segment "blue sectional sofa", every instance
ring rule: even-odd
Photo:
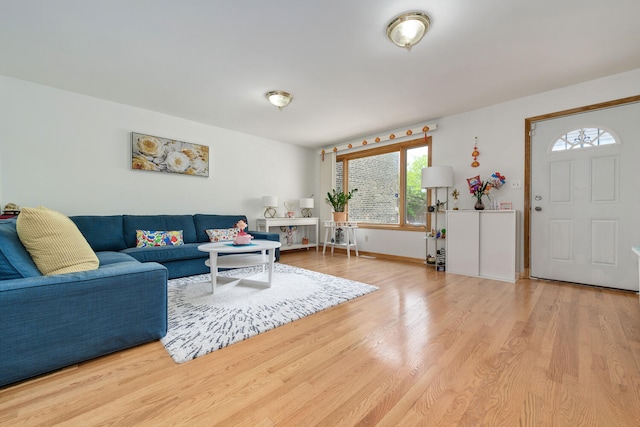
[[[167,332],[167,279],[210,272],[204,263],[209,253],[198,251],[196,246],[209,241],[205,229],[230,228],[240,219],[246,220],[245,216],[200,215],[145,215],[81,216],[71,217],[98,257],[100,267],[96,270],[45,276],[41,274],[18,237],[15,219],[0,220],[0,387],[113,352],[162,338]],[[185,244],[177,246],[135,248],[137,229],[148,230],[182,230]],[[250,232],[257,238],[279,240],[279,234]]]
[[[209,269],[204,262],[210,254],[197,250],[198,245],[210,242],[206,230],[213,229],[224,229],[233,228],[238,221],[242,220],[248,223],[246,216],[240,215],[228,215],[196,214],[194,215],[126,215],[104,216],[74,216],[70,217],[78,227],[96,253],[103,251],[112,251],[124,253],[141,262],[157,262],[165,266],[169,272],[169,279],[191,275],[208,273]],[[183,234],[184,244],[177,246],[165,246],[136,248],[136,230],[159,231],[174,231],[181,230]],[[272,233],[248,231],[254,238],[279,241],[280,237],[278,233]],[[279,248],[276,252],[276,260],[279,260]]]

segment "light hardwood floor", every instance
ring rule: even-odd
[[[423,265],[319,253],[304,251],[283,254],[281,262],[376,285],[380,290],[183,364],[175,364],[158,341],[143,345],[0,390],[0,424],[14,426],[31,425],[92,425],[285,426],[419,425],[432,426],[640,426],[640,303],[634,293],[522,279],[516,284],[477,279],[439,272]]]

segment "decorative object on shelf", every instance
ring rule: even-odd
[[[499,205],[499,210],[512,210],[512,202],[500,202]]]
[[[280,227],[281,231],[282,231],[286,233],[285,237],[287,246],[292,246],[294,242],[293,241],[293,236],[294,234],[297,230],[297,226],[282,226]]]
[[[417,11],[410,11],[397,16],[388,24],[386,31],[387,36],[391,42],[400,47],[406,48],[407,52],[423,38],[430,26],[430,19],[425,13]]]
[[[275,106],[280,110],[281,110],[285,107],[291,102],[293,98],[291,94],[285,91],[279,90],[273,90],[275,91],[270,91],[265,94],[265,96],[271,104]]]
[[[301,211],[301,216],[307,218],[312,217],[312,211],[311,211],[314,207],[314,203],[313,194],[308,198],[302,198],[299,200],[299,204]]]
[[[131,132],[132,144],[132,154],[131,169],[140,170],[175,173],[207,177],[209,176],[209,146],[195,144],[143,134]]]
[[[19,215],[20,211],[20,207],[17,204],[13,203],[7,203],[4,208],[3,213],[3,215]]]
[[[446,269],[446,249],[444,248],[440,248],[442,249],[437,250],[436,257],[436,271],[445,271]]]
[[[276,209],[275,209],[278,205],[278,197],[274,196],[262,196],[262,205],[265,209],[264,216],[266,218],[274,218],[276,214]]]
[[[287,218],[294,218],[295,214],[294,215],[295,201],[284,201],[283,204],[286,210],[286,214],[285,214]]]
[[[484,210],[484,205],[481,197],[486,196],[490,201],[491,199],[489,193],[492,188],[500,189],[506,180],[506,177],[495,171],[490,178],[485,181],[481,180],[479,175],[467,179],[469,189],[472,196],[476,198],[476,202],[474,206],[474,210]]]
[[[458,205],[457,207],[458,199],[460,194],[458,190],[454,188],[453,192],[451,194],[452,198],[453,196],[454,204],[453,210],[458,210]]]
[[[309,241],[308,237],[302,237],[301,242],[304,245],[308,245]]]
[[[347,219],[347,214],[345,210],[347,203],[359,189],[355,188],[346,193],[342,190],[337,191],[333,188],[332,192],[327,192],[327,197],[325,201],[331,205],[333,209],[333,217],[335,222],[345,222]]]
[[[247,227],[247,225],[242,219],[235,224],[235,227],[239,229],[238,235],[234,238],[233,243],[236,245],[245,245],[249,244],[253,236],[249,234],[244,231]]]
[[[471,164],[472,167],[477,167],[481,164],[477,161],[477,158],[479,155],[480,154],[477,147],[477,137],[476,135],[475,140],[474,149],[472,153],[472,156],[474,160]]]

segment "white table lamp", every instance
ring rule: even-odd
[[[312,217],[312,213],[311,209],[315,208],[314,207],[314,199],[312,198],[302,198],[299,200],[299,204],[301,211],[301,212],[302,217],[306,217],[308,218]]]
[[[262,196],[262,204],[265,209],[264,216],[266,218],[274,218],[276,213],[276,209],[275,209],[278,205],[278,197],[274,196]]]

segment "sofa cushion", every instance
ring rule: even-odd
[[[199,214],[194,214],[193,220],[197,234],[197,242],[210,242],[209,238],[206,232],[209,229],[223,229],[234,228],[236,223],[240,220],[242,220],[248,223],[246,216],[242,215],[221,215]]]
[[[41,273],[45,275],[50,275],[92,270],[98,269],[99,265],[98,258],[74,222],[61,213],[42,207],[37,208],[23,208],[16,222],[16,227],[20,240],[27,250]]]
[[[16,227],[16,218],[0,221],[0,280],[17,279],[29,277],[41,276],[41,274],[28,252],[19,239]]]
[[[198,258],[204,258],[208,257],[208,253],[197,250],[199,243],[190,243],[177,246],[160,246],[137,248],[127,248],[121,252],[124,253],[132,257],[141,262],[156,262],[161,263],[171,261],[177,261]]]
[[[95,252],[102,251],[119,251],[127,247],[123,237],[123,215],[106,216],[92,215],[85,216],[71,216],[70,218],[77,226]]]
[[[224,229],[209,229],[205,230],[205,231],[209,238],[209,242],[229,241],[233,241],[238,235],[240,230],[239,228],[226,228]]]
[[[139,263],[139,261],[132,257],[122,252],[104,251],[99,252],[95,252],[100,262],[100,269],[119,264],[128,262]]]
[[[184,243],[196,243],[196,231],[192,215],[124,215],[123,220],[124,238],[127,248],[132,248],[136,246],[136,230],[182,230]]]
[[[140,230],[136,230],[136,247],[139,248],[153,246],[175,246],[184,244],[182,230],[172,231],[160,231]]]

